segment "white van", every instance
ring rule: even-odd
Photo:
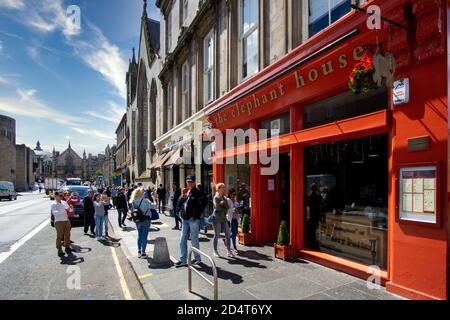
[[[13,200],[17,200],[17,193],[16,193],[14,184],[11,182],[4,181],[0,181],[0,200],[5,199],[7,199],[11,201]]]

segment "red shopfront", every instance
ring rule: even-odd
[[[447,5],[446,1],[369,1],[380,6],[384,17],[410,27],[411,32],[392,26],[392,50],[398,63],[394,80],[409,79],[409,103],[394,105],[392,89],[381,89],[357,96],[349,92],[347,84],[352,68],[362,55],[362,46],[375,43],[376,32],[367,28],[365,15],[358,12],[351,13],[289,53],[281,59],[210,105],[206,112],[212,127],[220,130],[244,128],[270,128],[274,123],[278,134],[271,138],[225,150],[216,150],[213,167],[215,183],[223,182],[232,186],[239,171],[239,180],[250,184],[251,204],[251,231],[258,243],[275,242],[280,220],[288,220],[291,240],[298,256],[364,278],[371,276],[369,265],[381,268],[382,282],[389,291],[414,299],[448,299],[448,207],[447,186],[448,136],[446,31]],[[280,173],[270,176],[261,175],[262,163],[246,165],[245,170],[229,168],[224,160],[241,155],[249,156],[266,149],[271,142],[279,145]],[[378,33],[382,43],[387,47],[388,32],[385,28]],[[321,195],[319,206],[317,194]]]

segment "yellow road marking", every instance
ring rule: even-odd
[[[126,300],[132,300],[132,298],[130,292],[126,283],[125,278],[123,274],[122,269],[119,263],[118,258],[116,254],[115,249],[114,247],[111,247],[112,254],[115,266],[119,277],[120,283],[124,296]]]
[[[150,273],[149,274],[145,274],[138,277],[138,279],[142,280],[148,278],[152,277],[154,275]]]

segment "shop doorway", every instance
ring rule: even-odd
[[[262,242],[267,243],[271,243],[276,242],[278,236],[278,232],[281,221],[284,220],[287,222],[289,228],[290,208],[290,154],[279,154],[279,170],[277,174],[272,176],[261,176],[261,183],[262,197],[261,201],[262,233]]]

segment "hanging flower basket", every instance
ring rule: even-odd
[[[373,79],[375,72],[375,68],[373,63],[373,59],[365,55],[360,59],[360,60],[355,66],[350,75],[350,78],[348,84],[349,87],[353,93],[358,94],[365,93],[373,89],[379,89],[376,83]]]

